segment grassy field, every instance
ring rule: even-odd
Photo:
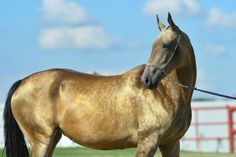
[[[52,157],[134,157],[135,155],[135,149],[116,150],[114,151],[101,151],[85,148],[57,148],[54,153],[54,156]],[[234,155],[232,154],[212,153],[201,153],[185,152],[181,152],[181,157],[234,157]],[[157,157],[161,157],[160,153],[158,152],[156,156]]]
[[[135,149],[116,150],[108,151],[103,151],[85,148],[77,147],[79,148],[57,148],[54,152],[54,153],[53,157],[134,157],[135,155]],[[186,152],[181,152],[180,157],[235,157],[234,154],[218,153],[204,153]],[[155,157],[161,157],[160,152],[158,152]],[[2,151],[2,149],[0,149],[1,153]]]

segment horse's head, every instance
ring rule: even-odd
[[[182,40],[181,36],[181,32],[179,28],[174,23],[170,14],[169,12],[168,16],[168,20],[169,26],[165,27],[163,23],[162,25],[157,15],[157,23],[159,28],[161,32],[153,44],[152,48],[152,52],[150,57],[146,65],[143,73],[141,77],[141,80],[143,84],[146,88],[153,89],[157,87],[158,86],[158,82],[162,79],[174,69],[178,68],[179,64],[181,64],[181,40]]]

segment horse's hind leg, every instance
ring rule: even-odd
[[[50,146],[48,148],[48,157],[52,157],[53,153],[54,150],[57,144],[61,138],[62,137],[62,133],[58,130],[56,130],[52,139],[51,142]]]
[[[56,146],[56,145],[60,139],[62,134],[61,133],[60,131],[56,130],[55,130],[52,135],[48,136],[42,136],[41,134],[40,140],[34,140],[29,143],[31,143],[32,149],[31,154],[32,152],[32,157],[52,157],[53,152]]]
[[[176,143],[162,146],[159,147],[160,151],[161,151],[162,157],[179,157],[180,146],[179,141],[177,142]]]

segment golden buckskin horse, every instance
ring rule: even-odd
[[[191,119],[191,108],[190,104],[192,95],[192,91],[175,85],[172,81],[194,86],[196,78],[196,69],[194,52],[188,36],[175,25],[170,14],[168,14],[168,21],[169,25],[166,27],[157,19],[158,26],[161,32],[155,41],[152,48],[152,52],[147,64],[139,66],[120,75],[114,76],[97,76],[64,69],[53,69],[35,73],[23,79],[16,82],[11,88],[8,95],[4,111],[4,118],[5,144],[7,157],[28,157],[29,155],[24,139],[26,137],[31,147],[31,157],[51,157],[54,149],[63,134],[78,144],[88,147],[105,150],[118,149],[137,147],[136,157],[153,157],[158,147],[164,157],[179,157],[179,141],[189,127]]]

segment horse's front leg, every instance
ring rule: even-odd
[[[137,148],[136,157],[153,157],[155,155],[158,145],[158,133],[156,132],[152,132],[154,133],[150,133],[145,135],[139,135],[139,138]]]

